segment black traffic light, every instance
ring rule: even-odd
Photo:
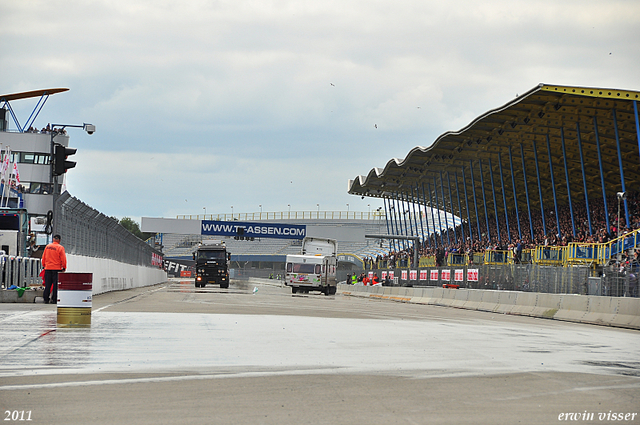
[[[77,149],[73,148],[66,147],[59,144],[55,144],[54,149],[53,168],[53,172],[54,176],[58,176],[64,174],[67,170],[76,166],[76,162],[66,160],[68,156],[72,155],[76,153]]]

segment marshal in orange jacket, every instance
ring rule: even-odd
[[[56,240],[46,246],[43,253],[41,261],[43,266],[45,270],[66,270],[67,264],[66,255],[64,247]]]

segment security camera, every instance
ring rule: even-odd
[[[626,192],[617,192],[617,196],[619,200],[626,200],[627,197]]]
[[[84,130],[90,135],[91,135],[95,132],[96,128],[95,125],[91,124],[86,124],[85,122],[84,126]]]

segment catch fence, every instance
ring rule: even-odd
[[[57,213],[55,214],[54,233],[61,234],[61,242],[68,254],[109,259],[128,264],[151,267],[152,266],[162,266],[162,255],[122,226],[114,218],[108,217],[73,197],[67,191],[57,198],[56,205]]]

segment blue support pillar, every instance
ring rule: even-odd
[[[429,246],[432,247],[431,234],[429,227],[429,223],[427,211],[427,202],[425,194],[424,183],[424,181],[421,186],[422,186],[422,197],[424,208],[424,221],[426,225],[426,232],[427,238],[429,242]]]
[[[464,227],[462,215],[461,204],[459,186],[458,178],[457,175],[457,171],[455,171],[454,174],[455,179],[456,183],[456,188],[458,204],[459,212],[461,236],[462,240],[462,243],[464,243],[465,239]]]
[[[531,237],[531,242],[534,243],[535,239],[532,221],[532,217],[529,196],[528,189],[528,185],[526,171],[526,167],[524,155],[524,149],[522,144],[520,144],[521,155],[523,170],[523,175],[525,190],[525,197],[526,195],[528,213],[530,229]]]
[[[543,198],[541,184],[538,160],[536,143],[534,138],[532,142],[533,146],[534,156],[534,161],[536,166],[537,184],[538,184],[540,204],[543,229],[543,235],[547,234],[545,215],[543,202]]]
[[[392,207],[391,208],[393,211],[393,218],[395,219],[396,227],[396,235],[401,235],[400,228],[400,223],[399,225],[398,221],[400,218],[398,214],[398,200],[396,199],[396,195],[394,194],[392,199],[393,203]],[[398,240],[398,248],[402,250],[402,245],[400,240]]]
[[[398,232],[399,235],[405,236],[405,233],[403,231],[403,227],[405,227],[403,220],[402,208],[400,202],[397,191],[394,196],[394,204],[397,216]],[[406,241],[403,239],[398,242],[402,249],[406,249]]]
[[[486,227],[487,233],[487,238],[490,243],[491,241],[490,229],[489,222],[485,190],[482,163],[481,159],[479,159],[479,166],[481,182],[481,185],[483,200],[485,216]]]
[[[453,213],[453,201],[451,189],[451,185],[449,172],[447,172],[448,188],[449,193],[450,207],[451,211],[450,214],[452,218],[452,225],[454,233],[454,237],[455,243],[458,243],[456,227],[455,221],[455,217]]]
[[[393,234],[390,229],[389,220],[390,222],[390,214],[389,209],[387,205],[387,198],[383,198],[385,211],[385,215],[387,227],[387,234],[389,235]],[[395,249],[395,240],[392,240],[394,245],[394,251]],[[389,247],[391,250],[391,242],[389,242]]]
[[[577,136],[578,145],[581,165],[583,180],[585,199],[586,208],[588,221],[589,229],[590,234],[593,234],[592,230],[591,217],[588,196],[587,182],[584,164],[583,154],[582,149],[581,136],[579,122],[576,122]],[[609,227],[607,223],[607,232],[609,231]],[[607,222],[608,220],[608,214],[604,214],[607,216]]]
[[[566,180],[568,195],[568,204],[569,204],[573,235],[574,239],[576,236],[576,226],[575,226],[573,210],[570,184],[568,167],[567,162],[567,158],[565,144],[564,131],[561,127],[561,138],[562,148],[564,163],[565,176]]]
[[[600,172],[601,182],[603,196],[604,210],[606,220],[607,232],[611,231],[610,230],[610,226],[608,208],[606,194],[604,175],[601,154],[597,122],[596,116],[593,117],[594,125],[594,129],[597,149]],[[593,235],[593,233],[590,226],[590,234]]]
[[[430,196],[431,213],[432,219],[432,223],[434,230],[436,225],[435,216],[433,210],[433,200],[431,194],[430,184],[427,181],[427,185]],[[439,233],[440,239],[440,244],[443,245],[442,236],[440,231],[439,230],[438,234],[434,234],[434,239],[436,243],[436,247],[438,246],[437,243],[438,235]],[[435,178],[434,181],[435,183]]]
[[[415,191],[418,202],[419,207],[418,209],[420,213],[419,216],[420,218],[419,223],[420,221],[420,226],[422,237],[423,245],[427,238],[427,237],[424,230],[423,222],[422,213],[420,210],[420,206],[423,204],[420,199],[419,186],[417,182],[416,181],[416,186]],[[423,201],[424,199],[424,192],[423,194]],[[413,192],[413,187],[412,190]]]
[[[475,187],[474,176],[472,160],[470,160],[470,164],[471,178],[473,192],[474,200],[476,215],[476,220],[478,231],[478,235],[479,241],[482,241],[482,235],[480,227],[480,219],[478,213],[477,199]]]
[[[501,234],[499,226],[498,212],[497,207],[497,200],[493,175],[491,158],[489,156],[489,165],[491,184],[493,193],[494,209],[496,221],[496,229],[499,243],[500,241],[501,243]]]
[[[519,210],[516,192],[515,178],[514,173],[512,153],[511,146],[509,146],[510,172],[511,170],[512,185],[514,198],[514,202],[516,214],[516,219],[518,227],[518,233],[519,239],[523,239],[522,238],[521,226],[519,216]]]
[[[552,157],[550,147],[550,138],[548,134],[546,136],[546,141],[549,161],[551,184],[553,192],[554,201],[555,209],[555,214],[557,226],[557,232],[558,238],[561,238],[562,236],[561,232],[560,219],[558,215],[558,203],[556,195],[556,191],[554,179],[554,174],[553,170]]]
[[[444,214],[446,231],[448,245],[450,246],[451,245],[451,241],[449,229],[449,225],[446,207],[444,191],[443,186],[443,180],[442,173],[440,170],[441,184],[442,206],[442,210]]]
[[[616,142],[617,144],[617,150],[619,162],[620,174],[621,180],[622,192],[626,192],[625,181],[624,177],[621,151],[619,135],[617,121],[616,112],[614,108],[612,111]],[[627,201],[626,197],[624,200],[626,226],[630,228],[630,219]]]
[[[639,150],[640,152],[640,122],[637,104],[637,101],[634,100],[633,103],[635,120],[636,130],[636,134]]]
[[[469,232],[469,237],[472,242],[473,240],[473,235],[472,224],[468,202],[467,186],[466,182],[466,178],[464,170],[464,167],[462,167],[463,184],[464,190],[466,207],[468,224]]]
[[[406,196],[406,200],[405,198],[405,194],[403,192],[402,197],[403,201],[405,205],[404,204],[404,209],[403,213],[405,216],[406,222],[408,222],[408,228],[407,235],[409,235],[410,234],[413,238],[414,234],[414,225],[413,225],[410,205],[411,203],[409,199],[409,195],[407,192]],[[416,237],[417,235],[417,226],[416,228]]]
[[[436,203],[436,207],[438,212],[438,223],[441,242],[442,245],[444,245],[444,239],[442,235],[441,211],[440,209],[438,196],[437,191],[437,181],[435,175],[434,178],[434,191]]]
[[[502,193],[504,208],[506,226],[507,234],[507,241],[511,241],[510,233],[510,229],[507,204],[505,189],[505,184],[503,174],[503,170],[501,156],[500,152],[498,152],[499,166],[500,176],[502,188]]]

